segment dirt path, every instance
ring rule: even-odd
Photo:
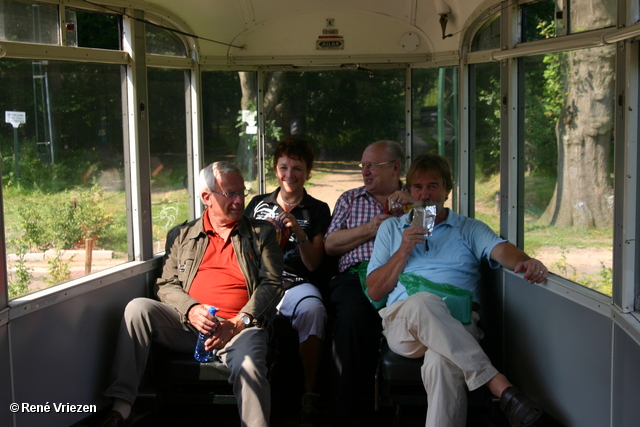
[[[321,176],[317,180],[312,176],[311,182],[307,184],[307,190],[310,195],[328,204],[332,212],[336,201],[343,192],[363,185],[362,175],[360,170],[357,165],[357,162],[351,162],[343,164],[344,169],[329,169],[322,162],[318,162],[316,168],[316,174]]]
[[[584,275],[598,275],[603,269],[612,267],[612,249],[600,248],[576,248],[563,250],[558,247],[549,247],[538,249],[533,256],[543,262],[548,269],[557,274],[562,274],[561,267],[566,267],[566,275],[570,278],[575,275],[579,276]]]

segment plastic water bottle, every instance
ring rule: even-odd
[[[212,360],[213,356],[211,351],[205,351],[205,342],[210,336],[201,332],[198,334],[198,338],[195,350],[194,355],[195,360],[202,362],[209,362]],[[211,306],[208,310],[209,313],[215,316],[218,308]]]

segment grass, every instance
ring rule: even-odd
[[[525,180],[525,221],[524,228],[525,252],[532,256],[546,256],[545,263],[551,272],[607,295],[611,296],[612,288],[612,267],[593,257],[588,270],[572,264],[571,255],[586,251],[603,256],[613,251],[613,231],[611,227],[598,229],[592,228],[584,229],[540,224],[539,219],[547,207],[555,189],[555,177],[527,176]],[[500,218],[496,206],[496,193],[499,189],[499,175],[476,180],[476,195],[475,204],[476,218],[484,222],[498,234],[500,230]]]

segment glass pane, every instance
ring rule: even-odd
[[[2,182],[9,274],[9,293],[12,298],[116,265],[127,261],[128,243],[123,168],[123,148],[121,86],[121,65],[86,64],[48,61],[14,60],[5,58],[0,63],[0,112],[15,111],[16,124],[0,126],[0,145],[2,152]],[[88,255],[93,260],[89,268],[84,266]]]
[[[593,30],[611,27],[615,25],[616,21],[617,7],[617,0],[569,0],[569,29],[571,33],[576,33]]]
[[[207,71],[202,73],[203,94],[202,99],[203,129],[205,165],[215,161],[224,160],[236,163],[243,170],[243,174],[251,194],[246,198],[246,203],[254,195],[258,194],[256,161],[257,151],[257,119],[256,115],[257,95],[257,76],[255,72],[247,71]]]
[[[117,50],[121,50],[121,23],[120,16],[112,14],[107,14],[87,11],[80,9],[65,8],[66,20],[65,24],[66,40],[66,46],[73,46]]]
[[[479,51],[493,49],[500,49],[500,14],[492,20],[486,23],[480,29],[474,36],[472,43],[472,51]]]
[[[551,272],[611,296],[613,232],[613,173],[614,83],[615,45],[533,57],[524,59],[525,79],[525,251],[544,261]]]
[[[265,102],[267,145],[265,158],[267,166],[267,192],[273,191],[277,184],[272,162],[273,148],[282,137],[292,135],[306,139],[313,148],[316,158],[311,178],[307,183],[306,188],[310,195],[327,203],[332,210],[342,192],[363,185],[361,173],[357,166],[361,159],[362,152],[367,145],[378,140],[387,139],[405,143],[405,71],[401,69],[388,70],[295,72],[274,72],[265,76],[265,99],[270,98],[267,94],[273,95],[273,99]]]
[[[151,24],[145,25],[147,53],[149,54],[186,57],[186,50],[184,44],[178,36],[172,32]]]
[[[149,121],[151,168],[151,183],[152,225],[155,253],[164,251],[167,232],[175,225],[182,223],[189,218],[189,197],[187,188],[187,144],[185,86],[185,70],[148,68],[149,102]]]
[[[500,234],[500,93],[500,67],[498,62],[473,65],[470,71],[473,83],[471,90],[473,106],[471,112],[474,126],[471,130],[471,136],[474,142],[475,150],[475,197],[474,201],[475,217],[489,225],[496,233]]]
[[[454,68],[412,69],[412,109],[413,113],[412,122],[412,154],[414,158],[418,155],[424,153],[436,153],[446,157],[452,166],[455,178],[457,169],[458,121],[458,68]],[[456,200],[455,193],[448,201]]]
[[[522,38],[523,42],[527,42],[542,39],[555,37],[561,35],[561,30],[562,20],[556,20],[556,12],[558,9],[555,0],[548,1],[529,3],[522,6]]]
[[[0,40],[5,40],[15,42],[23,42],[43,44],[59,44],[58,28],[59,24],[59,14],[57,5],[31,2],[26,2],[15,0],[0,0],[0,9],[4,12],[0,13],[0,17],[3,21],[0,25]]]

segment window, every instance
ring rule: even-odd
[[[145,31],[146,31],[146,35],[147,53],[150,54],[186,57],[186,50],[184,44],[177,35],[171,31],[149,23],[147,23]]]
[[[471,83],[470,88],[472,96],[470,113],[472,126],[470,133],[472,140],[472,151],[475,155],[475,183],[474,216],[489,225],[496,233],[500,234],[500,129],[500,68],[497,62],[477,64],[470,66],[470,73]]]
[[[2,155],[2,177],[7,259],[9,274],[9,296],[13,298],[127,261],[128,244],[123,171],[123,146],[121,88],[121,66],[36,60],[19,60],[3,58],[0,64],[0,111],[16,111],[25,118],[24,123],[16,122],[17,127],[6,125],[0,127],[0,144]],[[85,267],[85,258],[90,254],[93,261],[90,267]]]
[[[258,194],[256,161],[258,132],[256,111],[257,99],[257,77],[255,72],[249,71],[207,71],[202,73],[202,102],[203,132],[205,165],[222,160],[234,162],[242,169],[245,180],[250,191],[250,195],[247,200],[254,195]]]
[[[117,50],[121,50],[121,19],[118,15],[93,12],[80,9],[66,8],[65,11],[66,16],[64,28],[66,35],[66,45],[74,47],[76,46],[81,47]]]
[[[570,33],[576,33],[605,28],[614,26],[616,22],[617,4],[617,0],[568,0],[569,12],[569,27]]]
[[[547,1],[529,3],[522,6],[522,41],[526,42],[555,37],[561,35],[562,27],[562,19],[557,19],[556,12],[558,8],[555,0]]]
[[[151,177],[152,228],[155,254],[164,251],[167,232],[173,227],[189,219],[189,200],[187,177],[187,143],[185,85],[187,72],[177,69],[148,68],[149,118]]]
[[[0,40],[5,40],[13,42],[22,42],[44,44],[59,44],[58,27],[59,29],[59,17],[58,6],[50,4],[15,0],[0,0],[0,6],[3,10],[0,17],[3,21],[0,26]]]
[[[500,16],[497,16],[492,20],[485,23],[474,36],[472,43],[472,50],[477,51],[493,49],[500,49]]]
[[[265,105],[267,147],[265,156],[268,193],[278,187],[272,163],[273,150],[283,136],[293,135],[306,139],[313,148],[316,158],[311,178],[306,185],[307,192],[314,197],[327,203],[332,210],[338,197],[345,191],[363,185],[361,173],[357,165],[366,146],[375,141],[387,139],[405,143],[405,69],[383,70],[282,72],[266,73],[265,84],[274,90],[280,84],[278,96],[269,104]]]
[[[456,153],[458,141],[457,135],[458,123],[457,68],[440,68],[436,69],[412,69],[412,76],[413,91],[412,96],[413,125],[412,152],[414,157],[422,153],[431,152],[443,155],[453,162],[456,157]]]
[[[458,96],[457,92],[458,78],[458,68],[433,68],[431,69],[412,69],[412,76],[412,146],[412,152],[413,158],[422,153],[435,153],[445,156],[449,161],[456,177],[457,166],[458,126]],[[456,200],[453,195],[449,198],[449,202]]]
[[[613,219],[613,150],[615,45],[530,57],[522,60],[525,78],[524,148],[525,152],[525,251],[544,261],[551,272],[611,296],[612,277]]]

